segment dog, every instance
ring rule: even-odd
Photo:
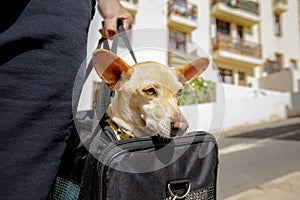
[[[178,100],[182,93],[185,85],[190,81],[199,76],[209,65],[209,59],[205,57],[198,58],[184,66],[173,68],[167,66],[160,63],[149,61],[136,64],[131,66],[115,54],[110,51],[102,49],[98,49],[93,54],[93,65],[97,73],[109,89],[115,91],[115,95],[107,111],[109,118],[108,122],[113,129],[118,133],[123,133],[123,137],[118,136],[120,140],[130,137],[152,136],[157,135],[163,138],[170,139],[175,137],[184,135],[189,125],[182,113],[178,105]]]

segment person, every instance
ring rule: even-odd
[[[0,173],[0,200],[8,199],[25,200],[46,199],[53,184],[68,137],[74,128],[72,113],[72,88],[78,69],[86,57],[87,35],[90,23],[95,11],[96,0],[21,0],[15,1],[5,0],[0,3],[0,8],[6,11],[5,15],[1,10],[0,27],[0,138],[0,158],[1,162]],[[125,29],[129,27],[132,17],[118,0],[98,0],[98,10],[104,19],[104,23],[101,32],[104,37],[109,38],[115,34],[117,17],[123,19]]]

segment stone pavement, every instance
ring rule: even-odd
[[[300,200],[300,171],[297,171],[292,173],[276,179],[270,181],[264,184],[258,186],[254,188],[233,196],[225,199],[226,200]]]

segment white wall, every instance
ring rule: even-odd
[[[194,4],[197,5],[198,11],[198,17],[197,22],[198,20],[198,25],[197,29],[193,31],[191,37],[192,35],[193,41],[194,41],[198,44],[204,49],[208,52],[210,52],[211,46],[210,26],[211,21],[210,12],[210,1],[204,0],[189,0],[189,2]]]
[[[261,36],[263,47],[263,54],[264,60],[270,58],[274,58],[274,53],[281,53],[285,56],[283,57],[284,61],[284,67],[288,67],[290,59],[296,59],[299,66],[300,56],[300,45],[295,45],[300,43],[299,35],[298,10],[298,0],[288,0],[288,10],[281,14],[282,26],[281,28],[282,32],[282,36],[280,37],[275,36],[274,31],[274,20],[275,22],[272,1],[260,1],[261,9]]]
[[[291,105],[291,97],[289,93],[285,93],[254,89],[223,84],[224,85],[219,85],[219,94],[217,103],[212,103],[196,105],[183,106],[182,110],[190,124],[188,131],[202,130],[209,131],[217,135],[223,130],[227,130],[244,125],[251,125],[274,120],[283,119],[287,117],[287,110]]]
[[[299,67],[300,57],[300,45],[296,45],[294,44],[299,44],[300,40],[299,30],[298,17],[299,17],[298,12],[298,0],[288,0],[288,10],[287,12],[283,14],[283,24],[282,29],[284,30],[283,34],[284,38],[283,44],[284,52],[286,52],[285,61],[285,66],[289,66],[289,63],[290,59],[297,59],[298,63],[298,67]]]

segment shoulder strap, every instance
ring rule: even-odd
[[[123,22],[120,18],[117,23],[117,26],[118,32],[120,35],[122,39],[126,46],[126,47],[129,51],[132,57],[136,64],[137,62],[137,61],[134,53],[129,40],[126,33],[123,25]]]
[[[94,117],[92,138],[94,138],[96,134],[98,134],[101,128],[99,122],[104,115],[114,95],[114,92],[110,91],[106,86],[104,82],[102,81],[100,85],[100,91],[99,89],[97,100],[94,111]],[[126,47],[129,51],[135,63],[137,63],[136,58],[129,40],[123,26],[123,21],[120,19],[118,19],[117,24],[117,34],[115,34],[113,39],[112,48],[110,49],[107,40],[102,38],[100,39],[99,43],[103,41],[104,42],[103,47],[105,49],[113,51],[111,52],[117,53],[117,46],[119,38],[120,37],[121,37],[126,46]],[[93,146],[91,145],[89,150],[93,151]],[[101,48],[101,43],[100,46]]]
[[[103,127],[104,122],[103,121],[104,115],[108,107],[111,102],[111,98],[113,94],[105,85],[103,81],[101,83],[100,90],[98,94],[96,105],[94,111],[94,119],[93,128],[90,145],[90,151],[97,155],[99,150],[99,144],[102,139],[104,144],[107,140],[111,140],[116,139],[111,136],[116,136],[110,134],[111,131],[108,130]],[[89,200],[94,199],[93,196],[94,186],[98,160],[92,155],[94,154],[89,154],[87,158],[86,164],[84,170],[81,183],[79,196],[78,199],[81,200]],[[117,52],[117,45],[119,34],[129,51],[135,62],[136,62],[135,56],[129,41],[124,29],[122,20],[118,18],[117,27],[117,34],[114,36],[111,50],[115,53]],[[104,49],[110,50],[109,45],[107,40],[101,37],[97,48],[101,48],[102,42]],[[93,68],[92,62],[90,62],[87,68],[85,81],[86,80]]]

